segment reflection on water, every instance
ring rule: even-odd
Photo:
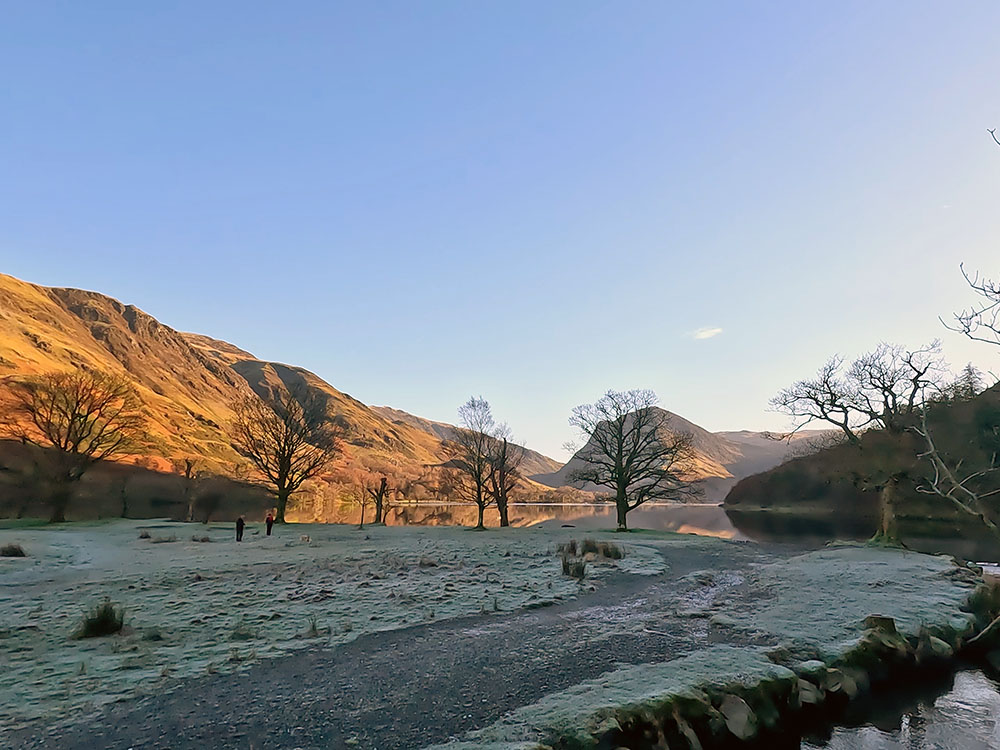
[[[825,514],[807,513],[795,514],[784,511],[756,510],[748,511],[730,509],[724,511],[734,528],[747,537],[756,541],[793,542],[809,546],[820,546],[834,539],[863,541],[872,537],[875,527],[868,521],[848,515],[831,513]],[[996,542],[986,533],[974,538],[963,536],[959,530],[944,529],[940,536],[918,536],[907,532],[904,526],[902,531],[906,545],[911,549],[932,554],[947,554],[973,561],[989,561],[1000,560],[1000,551]],[[954,531],[954,535],[948,535],[948,531]]]
[[[802,742],[801,748],[836,750],[1000,750],[1000,685],[979,671],[966,669],[941,682],[922,685],[908,691],[893,690],[889,699],[882,697],[868,704],[866,716],[846,716],[825,738],[811,738]]]
[[[744,538],[733,526],[723,510],[717,505],[645,505],[629,513],[630,527],[671,531],[727,538]],[[510,506],[509,514],[511,525],[517,527],[541,525],[546,527],[568,525],[584,529],[613,529],[616,524],[615,507],[609,504],[515,504]],[[386,519],[387,525],[417,525],[422,526],[453,525],[474,526],[477,521],[478,510],[475,505],[452,503],[410,503],[390,506]],[[327,509],[324,522],[357,524],[360,519],[360,507],[350,504],[337,504]],[[497,511],[490,507],[486,514],[486,526],[498,526]],[[370,520],[374,515],[369,507],[366,511],[366,518]]]
[[[696,504],[646,504],[628,514],[630,527],[744,540],[790,543],[806,547],[819,547],[834,539],[865,540],[871,537],[872,529],[865,521],[834,515],[794,515],[786,512],[727,510],[718,505]],[[541,525],[547,527],[567,525],[585,530],[613,529],[617,523],[613,504],[511,504],[510,509],[511,525],[517,527]],[[441,525],[475,526],[477,519],[476,505],[457,503],[405,503],[391,506],[385,519],[388,525],[436,526]],[[1000,560],[1000,553],[995,542],[958,538],[907,537],[906,542],[911,549],[936,554],[944,553],[976,561]],[[360,519],[360,507],[353,504],[334,504],[326,508],[322,522],[356,524]],[[489,508],[486,513],[486,526],[496,527],[499,523],[496,508]],[[366,511],[366,519],[370,520],[374,513],[370,507]]]

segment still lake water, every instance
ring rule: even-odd
[[[839,726],[829,729],[824,738],[808,738],[801,743],[802,749],[849,750],[999,750],[1000,744],[1000,685],[976,669],[961,670],[945,679],[914,686],[910,689],[894,689],[892,696],[883,695],[873,700],[859,713],[843,717]]]
[[[694,534],[739,540],[793,544],[797,546],[819,548],[832,539],[863,540],[870,538],[874,530],[864,523],[793,515],[785,513],[728,511],[717,504],[648,504],[629,512],[629,527]],[[511,504],[510,512],[511,525],[517,527],[540,525],[549,527],[566,525],[583,530],[613,529],[617,523],[613,504],[538,504]],[[458,503],[402,503],[390,506],[386,519],[387,525],[416,525],[425,526],[446,525],[475,526],[478,511],[474,505]],[[949,554],[973,561],[1000,561],[1000,550],[992,541],[956,539],[922,538],[906,540],[914,550],[936,554]],[[326,508],[322,520],[334,523],[359,523],[360,507],[352,504],[337,504]],[[494,507],[486,511],[486,526],[498,526],[498,517]],[[373,510],[366,509],[366,520],[373,518]]]
[[[947,677],[875,696],[819,735],[802,739],[800,747],[806,750],[1000,750],[1000,685],[980,671],[967,668]],[[728,513],[719,505],[646,505],[629,513],[629,524],[633,527],[703,535],[738,540],[789,543],[805,547],[820,547],[832,538],[867,539],[872,529],[804,518]],[[510,506],[512,526],[568,526],[582,531],[615,528],[615,508],[610,505],[578,505],[533,504]],[[475,506],[460,504],[402,504],[391,507],[387,517],[388,525],[475,525],[478,514]],[[921,551],[951,554],[974,560],[998,560],[997,550],[993,546],[953,540],[925,539],[912,541],[911,546]],[[357,523],[361,512],[356,506],[340,506],[325,520],[343,523]],[[496,510],[491,508],[486,515],[487,525],[497,526]]]

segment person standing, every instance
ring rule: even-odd
[[[274,524],[275,519],[272,511],[269,511],[267,515],[265,520],[266,524],[266,535],[271,536],[272,532],[272,528]]]
[[[243,516],[238,516],[236,523],[236,541],[241,542],[243,537],[245,522]]]

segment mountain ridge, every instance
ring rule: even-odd
[[[388,475],[398,499],[441,499],[439,467],[450,459],[455,425],[423,418],[390,406],[369,406],[339,390],[309,369],[261,359],[232,343],[203,334],[177,331],[135,306],[100,293],[66,287],[44,287],[0,273],[0,377],[89,368],[127,375],[139,394],[148,416],[148,438],[142,450],[122,459],[160,472],[179,473],[185,459],[196,459],[204,471],[230,477],[248,476],[249,469],[224,432],[232,416],[231,403],[250,392],[266,398],[282,390],[305,389],[323,394],[334,418],[347,430],[343,456],[325,482],[345,497],[351,496],[345,489],[373,475]],[[697,458],[692,474],[705,486],[727,487],[750,472],[769,469],[788,456],[772,441],[764,442],[760,432],[712,433],[670,411],[671,425],[693,435]],[[574,486],[566,480],[573,460],[565,464],[526,447],[523,471],[532,492]]]

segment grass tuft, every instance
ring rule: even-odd
[[[230,635],[229,640],[234,641],[245,641],[252,640],[257,638],[257,632],[241,618],[235,625]]]
[[[26,557],[26,554],[22,546],[18,544],[11,543],[0,547],[0,557]]]
[[[123,628],[125,612],[124,608],[115,606],[107,597],[102,603],[96,606],[85,614],[73,636],[76,639],[80,639],[96,637],[102,637],[119,633]]]
[[[564,554],[561,559],[562,563],[562,574],[581,580],[586,576],[586,562],[583,560],[575,560]]]

